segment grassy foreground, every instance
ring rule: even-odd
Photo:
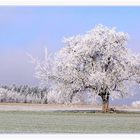
[[[0,133],[140,133],[140,114],[112,114],[92,113],[74,113],[54,112],[41,112],[17,111],[0,111]]]

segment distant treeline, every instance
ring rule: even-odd
[[[59,96],[59,93],[50,92],[48,87],[41,87],[37,86],[33,87],[28,85],[16,85],[14,84],[9,86],[7,85],[0,85],[0,102],[9,103],[33,103],[50,104],[48,103],[54,104],[59,104],[57,103],[65,104],[62,102],[60,102],[61,96]],[[93,94],[85,93],[80,93],[76,95],[75,95],[72,101],[72,104],[92,104],[93,102],[92,98],[93,99],[94,99],[92,95]]]
[[[48,89],[45,87],[42,88],[37,86],[36,87],[32,87],[28,85],[21,85],[19,86],[14,84],[10,86],[5,85],[1,85],[0,88],[0,102],[13,102],[20,103],[18,102],[27,103],[47,103],[47,99]]]

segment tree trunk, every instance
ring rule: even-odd
[[[106,95],[107,94],[101,96],[102,98],[102,112],[104,113],[109,112],[109,95],[108,94]]]

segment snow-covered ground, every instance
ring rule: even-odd
[[[68,105],[52,104],[33,104],[17,103],[0,103],[0,111],[62,111],[69,110],[67,111],[78,110],[76,111],[81,110],[88,110],[86,111],[95,110],[101,110],[101,106],[93,105]],[[117,110],[128,111],[140,112],[140,108],[129,107],[117,106],[116,108]]]
[[[6,111],[7,109],[7,111],[11,110],[26,111],[48,111],[63,110],[61,111],[66,110],[100,110],[101,108],[102,107],[98,107],[93,105],[68,105],[52,104],[32,104],[16,103],[0,103],[0,108],[1,112],[2,110]]]

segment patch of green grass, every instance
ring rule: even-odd
[[[0,133],[140,133],[140,114],[113,114],[93,113],[79,113],[53,112],[41,112],[43,111],[38,112],[18,111],[0,111]]]

